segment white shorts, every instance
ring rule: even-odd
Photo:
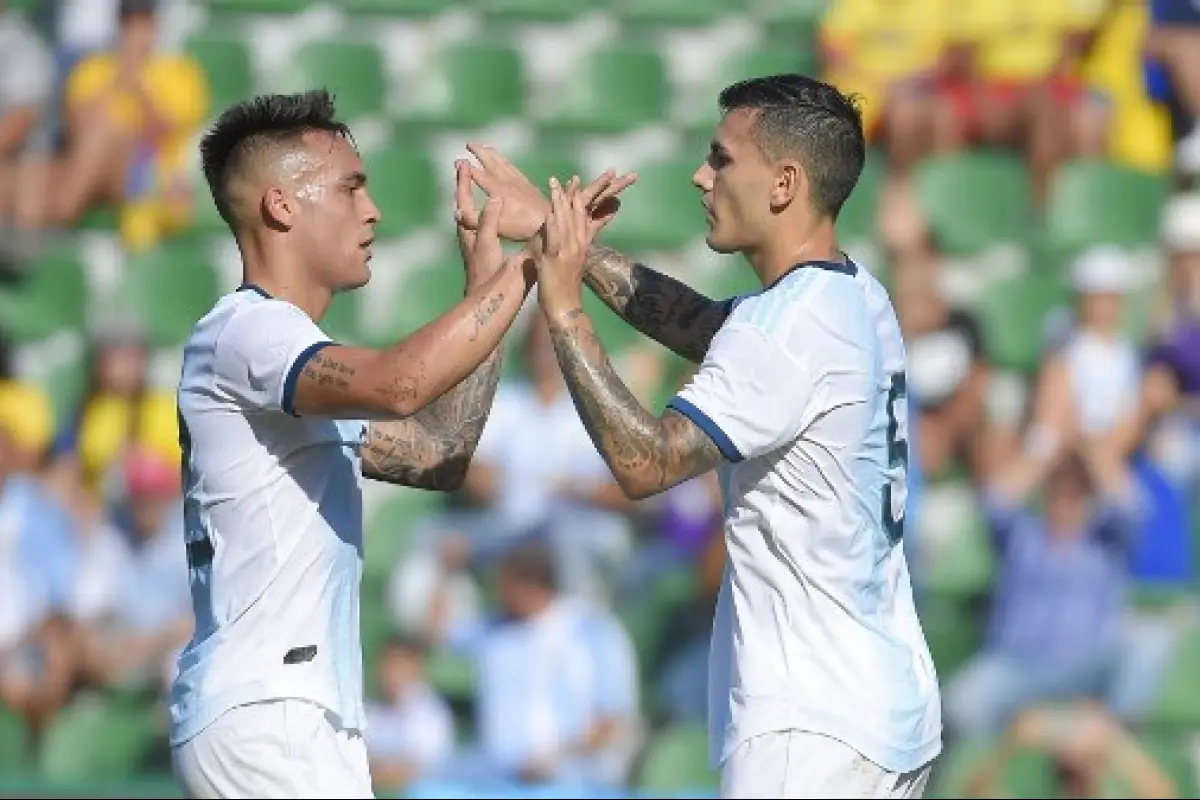
[[[313,703],[294,698],[250,704],[231,709],[190,740],[172,748],[173,769],[188,798],[373,798],[367,750],[360,732],[343,728],[335,715]]]
[[[931,763],[905,775],[890,772],[864,757],[848,745],[827,736],[803,731],[789,730],[755,736],[738,746],[725,761],[721,771],[720,798],[886,798],[893,800],[922,797],[931,769]]]

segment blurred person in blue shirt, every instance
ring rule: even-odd
[[[35,731],[48,722],[66,700],[77,670],[72,628],[67,618],[77,568],[78,556],[69,516],[33,476],[18,471],[15,438],[6,418],[0,426],[0,702],[23,716]]]
[[[524,784],[549,783],[578,788],[619,786],[624,782],[636,747],[638,735],[638,674],[633,648],[620,623],[612,615],[581,600],[560,595],[553,555],[536,534],[502,554],[495,570],[499,614],[485,624],[446,630],[445,641],[452,647],[469,653],[475,661],[477,680],[478,751],[456,760],[448,774],[459,780]]]
[[[1161,675],[1161,664],[1145,659],[1137,639],[1139,628],[1128,625],[1126,604],[1130,559],[1142,511],[1132,476],[1116,449],[1089,443],[1043,456],[1035,443],[991,480],[985,495],[986,510],[999,553],[999,568],[985,648],[950,679],[946,696],[947,719],[956,736],[998,734],[1021,710],[1046,702],[1090,697],[1104,702],[1115,717],[1128,722],[1145,710]],[[1045,482],[1044,510],[1036,511],[1029,506],[1030,494]]]

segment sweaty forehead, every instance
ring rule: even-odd
[[[361,171],[362,165],[360,156],[351,144],[342,136],[325,132],[313,132],[304,134],[298,146],[287,149],[276,164],[281,176],[286,179],[309,181],[319,177],[336,180],[341,176]]]

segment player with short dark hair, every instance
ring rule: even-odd
[[[200,143],[204,171],[218,208],[234,234],[244,264],[244,284],[226,296],[197,324],[185,348],[178,398],[184,463],[185,536],[195,615],[195,636],[182,654],[169,705],[175,770],[191,797],[371,797],[371,780],[364,743],[359,595],[363,567],[361,478],[446,491],[460,485],[490,409],[499,373],[499,345],[536,277],[524,251],[504,260],[498,235],[505,223],[501,200],[488,201],[476,232],[459,227],[467,294],[461,302],[389,348],[365,348],[332,342],[318,326],[334,295],[368,283],[375,224],[379,219],[361,159],[327,92],[260,96],[225,111]],[[458,163],[457,213],[475,216],[467,164]]]
[[[743,254],[761,282],[762,290],[728,300],[714,301],[591,240],[616,212],[598,213],[574,179],[565,187],[552,180],[550,201],[494,159],[471,172],[487,193],[523,207],[521,217],[546,219],[529,243],[538,267],[538,293],[562,371],[585,426],[625,493],[636,499],[653,495],[717,467],[725,496],[727,562],[714,623],[709,702],[712,759],[722,767],[722,797],[920,797],[942,743],[938,682],[917,616],[901,542],[907,485],[905,353],[896,316],[884,287],[840,250],[835,219],[858,179],[864,160],[863,130],[855,104],[832,86],[802,75],[775,75],[737,83],[720,94],[722,116],[707,157],[693,177],[708,219],[708,245],[718,252]],[[581,305],[582,282],[640,331],[702,366],[660,417],[644,408],[619,378]]]

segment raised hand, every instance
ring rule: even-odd
[[[467,149],[479,161],[478,165],[469,165],[471,179],[491,198],[499,198],[505,200],[505,209],[499,227],[499,235],[505,239],[524,241],[531,239],[542,227],[550,208],[550,203],[540,190],[504,156],[490,146],[474,142],[467,145]],[[636,173],[629,173],[619,176],[610,169],[598,177],[581,191],[586,206],[594,217],[597,232],[612,219],[619,207],[618,194],[636,181]],[[465,214],[458,217],[459,224],[474,229],[479,223],[477,214]]]
[[[539,234],[530,241],[530,249],[538,271],[539,301],[548,316],[575,310],[581,306],[581,291],[586,255],[594,232],[583,193],[574,179],[565,189],[554,177],[550,179],[550,211]]]
[[[504,203],[501,198],[491,198],[486,202],[482,213],[478,212],[472,193],[472,185],[469,165],[463,160],[456,163],[455,217],[457,221],[469,216],[477,220],[477,228],[469,228],[459,222],[457,229],[459,244],[466,275],[467,290],[489,279],[503,264],[505,260],[498,231]]]

